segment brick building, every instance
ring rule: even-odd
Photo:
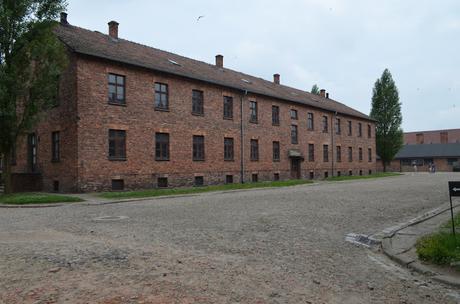
[[[68,49],[69,66],[61,76],[59,98],[56,106],[45,113],[41,123],[17,144],[13,170],[18,190],[32,174],[44,190],[64,192],[163,187],[301,178],[322,178],[333,175],[368,174],[375,171],[375,134],[373,121],[366,115],[332,99],[322,90],[319,96],[280,84],[280,75],[275,74],[272,82],[225,68],[222,56],[217,54],[215,64],[205,63],[118,38],[118,22],[109,22],[109,35],[69,25],[66,14],[62,14],[60,24],[54,32]]]
[[[412,132],[408,132],[404,133],[404,144],[408,145],[413,144],[443,144],[456,143],[460,143],[460,129],[447,129],[443,130],[421,131]]]

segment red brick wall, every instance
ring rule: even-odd
[[[410,132],[404,133],[404,144],[417,144],[417,139],[416,141],[417,134],[423,134],[423,140],[424,144],[432,144],[441,143],[441,132],[447,132],[448,136],[448,143],[456,143],[460,142],[460,129],[451,129],[447,130],[426,131],[414,132]]]
[[[55,180],[60,181],[60,191],[85,191],[110,190],[112,179],[123,179],[126,188],[150,188],[156,186],[157,177],[168,177],[170,186],[192,185],[195,175],[203,175],[205,184],[223,183],[227,174],[233,175],[234,182],[240,182],[240,98],[243,98],[244,158],[245,180],[250,182],[252,173],[258,173],[258,180],[273,180],[273,173],[279,173],[281,179],[290,179],[290,160],[288,156],[288,149],[300,150],[305,160],[301,163],[302,177],[308,179],[311,170],[316,178],[323,178],[325,170],[332,176],[332,153],[334,153],[334,176],[339,171],[346,176],[351,169],[354,175],[376,171],[375,154],[375,135],[373,123],[371,139],[367,135],[367,121],[340,115],[342,135],[335,135],[333,114],[316,109],[271,98],[250,94],[244,97],[241,92],[209,84],[87,57],[79,57],[72,60],[61,86],[61,106],[49,111],[36,129],[39,138],[38,149],[39,170],[43,175],[44,190],[50,191]],[[112,161],[108,159],[108,129],[126,129],[127,139],[127,161]],[[126,106],[108,105],[107,73],[114,73],[126,76]],[[154,161],[154,132],[166,132],[170,134],[170,161]],[[169,112],[154,111],[154,85],[156,81],[169,84]],[[205,135],[205,161],[192,161],[192,135]],[[193,89],[203,90],[204,94],[204,116],[191,115],[191,93]],[[51,135],[53,131],[61,131],[61,162],[51,163]],[[27,172],[27,158],[25,138],[22,146],[18,148],[18,161],[14,172]],[[234,137],[234,161],[223,161],[223,147],[224,137]],[[223,96],[233,96],[233,120],[223,120]],[[249,123],[249,100],[255,100],[258,104],[258,124]],[[250,161],[250,139],[259,139],[259,161]],[[280,126],[272,126],[271,105],[280,106]],[[272,143],[280,140],[281,160],[277,163],[272,161]],[[291,144],[290,124],[298,124],[299,144]],[[315,162],[308,162],[308,143],[315,144]],[[307,130],[307,112],[314,113],[314,131]],[[329,133],[323,133],[321,129],[322,115],[328,115]],[[342,146],[342,161],[338,164],[335,159],[336,145]],[[323,144],[329,144],[329,162],[323,162]],[[348,137],[347,120],[353,120],[353,135]],[[297,109],[299,120],[291,120],[289,109]],[[348,146],[353,146],[353,162],[348,162]],[[363,161],[358,161],[358,147],[363,147]],[[357,137],[358,121],[362,123],[362,137]],[[372,148],[372,161],[368,162],[367,148]],[[330,141],[334,131],[334,146]]]
[[[224,182],[226,174],[234,174],[234,182],[239,182],[240,166],[240,103],[241,93],[212,85],[176,77],[87,58],[81,58],[78,62],[78,74],[79,122],[78,120],[79,188],[83,191],[109,189],[111,180],[121,178],[125,180],[125,186],[131,188],[155,187],[156,177],[168,175],[170,185],[191,185],[194,175],[205,175],[205,184]],[[311,169],[317,177],[322,177],[326,170],[331,176],[332,150],[330,135],[333,129],[329,125],[329,133],[325,134],[321,132],[321,118],[324,112],[299,105],[285,103],[275,99],[253,95],[244,96],[243,109],[244,137],[245,180],[250,180],[251,173],[257,173],[260,180],[272,180],[274,172],[279,172],[282,180],[290,177],[290,162],[286,152],[291,148],[301,150],[306,160],[302,163],[302,177],[307,178]],[[335,135],[335,145],[342,145],[342,162],[335,165],[335,170],[341,170],[344,175],[351,168],[356,175],[361,169],[365,175],[370,170],[375,170],[375,149],[374,126],[372,126],[372,138],[367,138],[367,122],[363,120],[363,137],[357,138],[357,120],[353,118],[353,136],[347,136],[346,121],[350,118],[342,117],[342,135]],[[127,161],[108,161],[108,132],[110,128],[127,130]],[[116,73],[126,76],[126,106],[109,105],[107,101],[107,73]],[[154,136],[155,132],[170,132],[170,161],[154,161]],[[154,111],[153,86],[156,81],[169,84],[169,112]],[[201,162],[192,161],[192,135],[205,135],[206,160]],[[191,89],[203,90],[204,94],[204,116],[195,116],[191,114]],[[290,108],[298,110],[299,120],[291,122],[299,127],[299,144],[293,146],[290,142],[290,130],[291,120],[289,114]],[[234,137],[235,158],[232,162],[223,160],[223,137]],[[223,95],[234,97],[233,121],[223,120]],[[249,100],[258,101],[259,118],[257,124],[249,123]],[[250,139],[259,139],[259,161],[250,161]],[[281,162],[272,162],[272,143],[275,139],[281,142]],[[271,106],[275,104],[280,106],[280,126],[271,126]],[[315,131],[306,131],[307,112],[313,112],[315,117]],[[315,144],[315,162],[308,162],[307,149],[309,141]],[[322,163],[322,144],[329,144],[329,163]],[[346,148],[350,145],[354,147],[354,162],[348,163]],[[358,162],[358,145],[363,147],[363,162]],[[368,162],[367,151],[368,147],[372,148],[372,162]],[[328,113],[330,124],[333,115]]]

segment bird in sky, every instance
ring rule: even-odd
[[[202,15],[197,18],[197,22],[202,18],[206,17],[203,15]]]

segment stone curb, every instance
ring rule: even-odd
[[[384,235],[381,242],[381,248],[384,254],[390,258],[390,259],[404,267],[408,268],[417,272],[428,276],[435,281],[458,288],[460,287],[460,278],[448,275],[440,274],[434,271],[427,265],[422,264],[417,260],[404,253],[399,254],[393,250],[392,243],[392,239],[396,234],[399,231],[408,227],[416,225],[450,210],[450,207],[445,208],[441,207],[430,211],[405,223],[384,230],[381,234]],[[453,205],[454,209],[460,206],[460,204]]]
[[[274,189],[291,188],[289,187],[307,186],[320,185],[316,182],[311,182],[313,183],[308,183],[296,185],[281,187],[264,187],[245,189],[224,190],[218,191],[213,191],[197,193],[184,194],[172,195],[168,195],[149,197],[132,198],[115,200],[104,200],[94,201],[88,200],[81,202],[58,203],[48,204],[40,204],[20,205],[16,205],[0,204],[0,208],[42,208],[55,207],[75,205],[88,206],[97,206],[113,204],[132,202],[138,202],[150,200],[157,200],[173,198],[192,197],[209,194],[218,194],[233,193],[251,191]]]

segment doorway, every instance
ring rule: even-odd
[[[294,179],[300,179],[301,177],[301,159],[299,158],[291,158],[291,178]]]

